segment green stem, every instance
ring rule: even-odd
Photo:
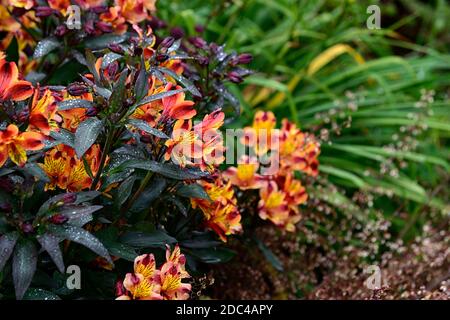
[[[127,203],[128,204],[121,209],[122,214],[128,211],[133,203],[137,200],[140,195],[144,190],[153,176],[154,172],[150,171],[148,171],[146,175],[142,181],[139,187],[134,194]]]
[[[113,138],[115,134],[115,130],[113,128],[109,133],[106,140],[104,149],[102,151],[99,168],[96,174],[91,186],[90,190],[95,190],[97,186],[101,176],[106,160],[108,154],[114,139]]]

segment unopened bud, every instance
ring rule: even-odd
[[[76,193],[68,193],[63,196],[62,201],[65,203],[63,204],[68,204],[72,203],[76,201],[77,197]]]
[[[108,47],[111,51],[119,54],[123,54],[124,53],[124,49],[118,44],[114,43],[112,43],[108,45]]]
[[[175,28],[171,29],[170,33],[172,37],[176,39],[180,39],[180,38],[184,37],[185,33],[183,29],[179,27],[173,27]]]
[[[65,215],[58,213],[50,217],[49,221],[54,224],[58,224],[57,225],[65,223],[68,219]]]
[[[57,26],[54,32],[54,33],[57,37],[61,37],[65,35],[67,33],[68,29],[66,26],[67,25],[60,25],[58,26]]]
[[[203,39],[199,37],[191,37],[189,40],[191,44],[198,48],[204,48],[206,45],[206,41]]]
[[[237,58],[238,64],[247,64],[251,62],[253,58],[253,56],[252,55],[247,53],[242,53],[244,54],[240,54]]]
[[[227,75],[229,80],[234,83],[241,83],[243,80],[243,78],[239,75],[240,74],[234,71],[231,72],[227,74],[229,75]]]
[[[175,41],[176,40],[172,37],[171,36],[164,38],[161,42],[159,46],[161,48],[168,48],[172,46]]]
[[[82,83],[71,83],[67,88],[67,92],[72,96],[80,96],[90,91],[86,84]]]
[[[58,11],[55,10],[50,7],[44,6],[40,6],[35,9],[35,15],[38,17],[48,17],[53,14],[57,13]]]
[[[28,234],[34,232],[34,229],[31,223],[25,222],[27,223],[23,223],[21,226],[22,231],[26,234]]]
[[[98,111],[96,107],[91,107],[87,109],[86,114],[87,116],[92,117],[98,114]]]
[[[108,6],[98,6],[91,8],[91,11],[97,14],[99,14],[107,12],[109,10]]]
[[[110,33],[112,32],[112,28],[111,24],[103,21],[102,21],[94,23],[96,26],[101,32],[106,33]]]

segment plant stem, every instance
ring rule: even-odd
[[[112,144],[113,138],[115,134],[115,130],[113,128],[108,134],[105,144],[105,146],[102,152],[100,163],[98,170],[93,181],[90,190],[95,190],[100,179],[106,160],[106,158],[108,154]]]
[[[137,200],[140,195],[144,190],[151,179],[154,173],[155,172],[149,171],[148,171],[146,175],[142,181],[138,189],[130,199],[127,203],[128,204],[121,209],[122,214],[129,210],[132,204]]]

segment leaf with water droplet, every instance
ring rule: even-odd
[[[37,259],[38,254],[35,246],[32,241],[28,240],[23,240],[16,245],[13,256],[13,264],[12,273],[16,296],[16,298],[20,301],[30,285],[35,272],[36,271]]]
[[[151,134],[157,137],[165,139],[166,139],[170,138],[163,132],[150,126],[148,123],[143,120],[137,119],[130,119],[126,122],[131,125],[141,130]]]
[[[121,56],[123,55],[118,54],[114,52],[109,52],[103,56],[102,61],[101,68],[104,69],[108,67],[108,65],[117,60],[123,57]]]
[[[3,269],[6,263],[9,259],[13,251],[19,236],[17,232],[10,232],[12,233],[5,234],[0,237],[0,271]]]
[[[79,227],[80,227],[93,220],[92,213],[99,210],[104,207],[100,205],[88,206],[72,206],[68,205],[70,206],[65,206],[58,212],[65,216],[69,219],[66,223]]]
[[[151,160],[140,161],[138,160],[132,160],[123,164],[124,166],[133,168],[146,170],[161,174],[163,176],[177,180],[193,180],[202,178],[208,176],[209,174],[208,172],[204,172],[197,168],[181,168],[180,166],[170,163],[159,163],[155,161]]]
[[[167,74],[178,82],[182,84],[185,88],[195,96],[200,97],[202,97],[201,93],[191,81],[184,77],[167,68],[159,68],[160,71]]]
[[[94,143],[103,127],[103,122],[97,118],[93,117],[94,118],[89,118],[84,121],[80,123],[75,133],[75,150],[78,157],[81,158],[84,154]]]
[[[56,237],[53,235],[47,233],[36,237],[37,241],[41,244],[42,248],[47,251],[49,255],[54,262],[60,272],[64,274],[65,270],[62,253],[59,245],[60,239]]]
[[[36,47],[33,56],[34,60],[42,57],[57,48],[60,47],[60,44],[56,37],[52,36],[39,41]]]
[[[52,225],[48,227],[48,232],[54,235],[80,244],[88,248],[100,256],[106,259],[109,263],[113,265],[113,261],[112,261],[107,249],[103,245],[98,239],[89,232],[79,227],[74,226],[70,225]]]
[[[23,300],[61,300],[61,298],[57,295],[49,291],[43,289],[37,288],[29,288],[25,294],[23,298]]]
[[[180,187],[176,190],[177,195],[184,197],[200,199],[211,200],[209,196],[206,192],[202,186],[196,183],[185,185],[184,185]]]
[[[58,103],[57,102],[58,111],[63,111],[72,109],[77,108],[89,108],[93,106],[93,103],[90,101],[82,99],[68,99],[70,100],[65,100]]]
[[[61,143],[68,146],[73,148],[74,146],[75,141],[75,137],[73,133],[65,129],[61,128],[60,127],[59,131],[51,131],[50,133],[50,137],[51,137],[60,143]]]

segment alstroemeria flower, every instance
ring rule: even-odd
[[[9,3],[11,6],[19,8],[23,8],[26,10],[28,10],[32,8],[34,4],[34,1],[32,0],[10,0]]]
[[[223,174],[224,178],[230,181],[234,185],[238,187],[242,190],[253,189],[259,189],[263,187],[267,182],[265,178],[257,173],[259,166],[256,158],[252,157],[244,156],[238,163],[237,167],[231,167],[227,168]]]
[[[24,166],[27,160],[26,150],[32,151],[42,149],[44,146],[43,142],[46,138],[41,134],[36,132],[32,132],[28,131],[20,133],[18,128],[15,124],[10,124],[6,129],[0,131],[0,167],[4,165],[8,157],[16,164],[20,166]]]
[[[180,120],[181,119],[185,120],[190,119],[195,116],[197,112],[194,108],[194,101],[186,101],[184,92],[179,92],[179,93],[163,98],[162,101],[163,110],[162,115],[163,119],[168,117],[172,119]],[[172,89],[173,85],[170,81],[166,86],[164,91],[169,91]],[[182,89],[178,84],[174,89]]]
[[[172,252],[167,244],[166,257],[166,262],[162,265],[160,269],[156,269],[155,259],[153,254],[146,254],[136,257],[134,264],[134,273],[128,273],[123,282],[119,281],[116,285],[116,293],[118,297],[116,300],[159,300],[163,299],[170,300],[184,300],[189,298],[191,288],[191,284],[187,283],[183,283],[183,279],[190,278],[189,274],[185,269],[186,258],[181,252],[177,244]]]
[[[194,164],[194,159],[202,159],[202,143],[198,136],[192,129],[192,124],[190,120],[187,121],[179,120],[175,124],[173,130],[171,139],[168,139],[165,143],[167,149],[165,155],[165,159],[167,160],[171,159],[182,167],[189,165]]]
[[[59,145],[46,152],[43,164],[39,164],[51,181],[45,185],[45,190],[53,190],[57,187],[70,192],[76,192],[90,187],[92,182],[91,178],[86,171],[84,162],[77,157],[74,149],[66,145]],[[92,172],[95,175],[98,169],[101,154],[99,145],[95,144],[85,153],[84,157]]]
[[[58,128],[58,123],[62,121],[62,118],[56,114],[57,108],[55,100],[50,90],[46,89],[41,97],[39,98],[40,94],[37,88],[33,97],[30,113],[29,122],[29,129],[39,131],[46,135],[49,135],[51,130],[54,130]]]
[[[226,236],[238,233],[242,231],[242,227],[240,223],[241,216],[237,207],[237,201],[234,195],[234,191],[230,182],[227,183],[223,182],[221,178],[217,178],[213,183],[201,181],[200,183],[204,188],[210,199],[191,199],[191,204],[194,209],[198,207],[201,209],[204,214],[206,226],[208,227],[217,233],[222,241],[226,242]]]
[[[283,119],[279,137],[279,153],[280,163],[282,170],[289,171],[296,170],[304,172],[309,175],[314,176],[318,175],[318,162],[317,158],[320,153],[320,145],[312,136],[302,132],[295,124],[290,122],[286,119]]]
[[[155,258],[153,254],[145,254],[139,256],[135,258],[134,265],[134,269],[135,273],[137,273],[141,274],[146,278],[155,276],[156,266]]]
[[[304,187],[302,186],[300,181],[293,178],[291,173],[286,176],[281,176],[277,177],[277,181],[271,180],[266,187],[260,190],[260,200],[258,204],[259,216],[264,220],[268,219],[279,227],[291,232],[295,231],[295,225],[301,218],[298,206],[307,201],[307,195]]]
[[[131,299],[136,300],[161,300],[162,296],[159,294],[160,290],[160,285],[156,282],[155,282],[141,274],[137,273],[128,273],[125,277],[123,284],[126,290],[130,292],[131,297],[127,298],[121,297],[116,298],[119,300],[127,300]]]
[[[33,93],[33,87],[31,83],[27,81],[18,79],[18,74],[19,76],[17,65],[13,62],[8,62],[4,59],[0,59],[0,100],[5,100],[10,99],[14,101],[21,101],[26,99],[30,97]]]
[[[133,24],[137,24],[141,22],[149,17],[149,13],[155,10],[155,4],[156,0],[115,0],[115,4],[121,8],[121,14],[129,23]]]
[[[272,112],[259,111],[255,114],[253,123],[251,127],[244,127],[244,135],[241,139],[241,142],[245,145],[252,147],[257,155],[263,155],[267,153],[271,149],[277,148],[277,136],[279,130],[275,129],[276,123],[276,118]]]

